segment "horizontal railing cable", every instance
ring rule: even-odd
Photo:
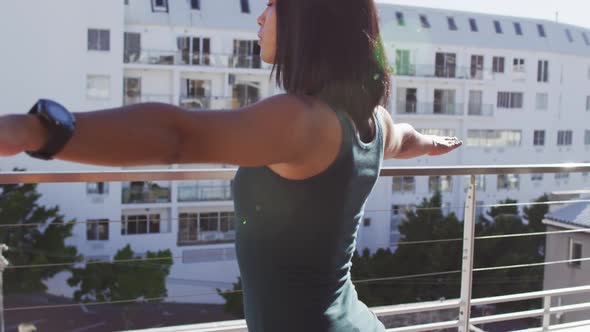
[[[58,223],[29,223],[7,224],[0,224],[0,228],[19,227],[35,227],[58,226],[84,224],[111,223],[122,223],[130,221],[116,220],[89,220],[85,221],[78,221]],[[505,207],[516,206],[537,205],[568,204],[584,202],[590,202],[590,198],[586,200],[574,200],[556,201],[538,202],[516,203],[506,203],[490,204],[476,205],[475,208],[490,207]],[[409,209],[400,208],[402,211],[413,210],[411,211],[432,210],[464,209],[463,205],[453,207],[417,207]],[[165,219],[159,219],[160,222],[168,222],[184,220],[189,221],[194,221],[190,219],[178,218],[167,218]],[[372,210],[365,210],[365,213],[372,212],[370,213],[379,212],[391,212],[391,210],[370,209]],[[202,213],[216,212],[225,213],[230,213],[234,211],[206,211]],[[390,223],[390,220],[386,221]]]

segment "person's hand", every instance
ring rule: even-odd
[[[434,135],[430,135],[433,141],[432,150],[426,155],[432,156],[436,156],[446,154],[459,147],[464,143],[456,137],[438,136]]]
[[[27,121],[31,120],[25,115],[5,115],[0,117],[0,157],[12,156],[24,152],[32,141],[33,137],[35,133],[31,131]]]

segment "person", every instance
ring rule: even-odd
[[[75,124],[70,136],[56,134],[57,130],[41,120],[39,114],[11,114],[0,117],[0,155],[8,156],[27,151],[32,156],[96,165],[121,166],[209,163],[225,163],[239,166],[233,183],[237,258],[242,280],[246,323],[250,332],[273,331],[369,332],[385,330],[384,324],[358,298],[350,273],[357,233],[367,199],[378,178],[383,160],[443,155],[462,145],[458,138],[419,134],[410,124],[396,124],[386,108],[390,92],[390,71],[380,35],[375,0],[270,0],[258,20],[262,61],[273,65],[277,83],[285,92],[236,110],[190,112],[176,106],[160,103],[145,103],[89,112],[71,113]],[[60,107],[47,101],[47,107]]]

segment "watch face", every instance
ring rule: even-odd
[[[62,124],[67,124],[71,122],[71,118],[66,110],[60,105],[56,103],[52,102],[48,102],[47,104],[46,102],[46,110],[49,115],[53,118],[60,122]]]

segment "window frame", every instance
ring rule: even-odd
[[[111,91],[111,79],[110,75],[92,74],[87,74],[86,77],[86,96],[87,100],[108,100],[110,99],[112,94]],[[89,85],[92,80],[93,79],[105,79],[107,87],[107,94],[104,96],[97,95],[93,95],[89,94],[90,93],[88,92],[93,90],[89,90]]]
[[[157,5],[157,1],[159,0],[153,0],[151,1],[152,11],[154,13],[168,13],[169,11],[169,4],[168,0],[160,0],[163,1],[163,5]]]
[[[87,51],[92,52],[110,52],[111,49],[110,44],[111,44],[110,39],[110,29],[94,28],[87,28]],[[96,42],[94,43],[91,42],[93,34],[96,34]],[[106,43],[106,48],[104,44],[103,46],[103,39],[107,39],[104,43]]]
[[[545,146],[546,130],[534,130],[533,146],[538,147],[543,147]]]
[[[244,14],[250,14],[251,12],[251,10],[249,0],[240,0],[241,13]]]
[[[579,261],[571,262],[571,260],[578,259],[582,259],[583,257],[583,243],[574,239],[573,237],[568,237],[568,265],[572,268],[581,269],[582,267],[582,261]],[[579,256],[578,258],[574,257],[575,253],[575,249],[577,245],[580,249],[579,252]]]
[[[110,220],[108,219],[89,219],[86,223],[86,237],[87,241],[94,241],[92,242],[100,241],[104,242],[109,240],[110,234],[109,230]],[[106,225],[106,229],[104,233],[100,232],[100,225]]]

